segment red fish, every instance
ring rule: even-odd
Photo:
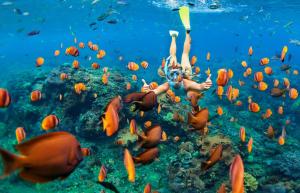
[[[0,155],[2,156],[4,163],[4,173],[2,177],[9,176],[13,171],[20,170],[19,176],[23,179],[35,183],[42,183],[50,181],[57,179],[64,179],[69,176],[83,159],[80,144],[75,137],[71,134],[67,132],[52,132],[34,138],[30,140],[20,144],[16,145],[16,149],[22,155],[15,155],[5,150],[0,148]]]
[[[105,111],[101,118],[102,118],[103,126],[103,130],[106,131],[106,135],[109,136],[111,136],[116,133],[119,127],[119,117],[118,112],[121,108],[121,98],[122,97],[118,96],[114,98],[113,98],[106,107],[105,110]]]
[[[201,164],[201,169],[203,170],[207,170],[215,164],[221,159],[222,155],[222,151],[223,149],[221,144],[216,147],[217,148],[211,149],[213,150],[208,160],[207,160]]]
[[[137,163],[147,164],[152,162],[155,158],[157,158],[159,153],[159,149],[157,147],[151,148],[146,150],[138,155],[139,156],[133,157],[134,162]]]
[[[244,193],[244,167],[242,159],[241,159],[240,155],[236,155],[234,159],[232,163],[231,162],[230,171],[230,178],[232,189],[232,193]]]

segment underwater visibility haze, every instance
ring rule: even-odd
[[[300,2],[296,0],[281,1],[277,0],[114,0],[0,0],[0,193],[54,193],[119,193],[226,193],[300,193],[300,98],[298,94],[300,87],[299,68],[300,62]]]

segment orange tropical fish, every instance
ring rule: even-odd
[[[217,75],[218,73],[217,79],[216,81],[218,86],[225,86],[227,83],[229,79],[228,74],[226,69],[219,69]]]
[[[217,192],[218,193],[226,193],[226,187],[224,183],[223,182]]]
[[[79,56],[79,51],[76,47],[72,46],[70,47],[69,47],[65,50],[65,54],[68,55],[74,56],[75,57]]]
[[[128,174],[128,179],[130,182],[134,182],[135,180],[135,167],[134,162],[130,153],[128,149],[125,149],[124,152],[124,164]]]
[[[274,79],[273,84],[273,85],[276,89],[278,87],[280,83],[278,79]]]
[[[228,78],[231,79],[232,78],[234,74],[232,70],[230,69],[229,68],[227,74],[228,72]]]
[[[86,87],[84,83],[78,83],[74,85],[74,89],[77,94],[81,94],[82,91],[86,91]]]
[[[49,115],[44,118],[42,122],[41,126],[43,130],[47,130],[54,129],[59,123],[59,118],[58,120],[57,116],[52,114],[53,115]]]
[[[104,182],[105,179],[107,174],[107,171],[104,165],[102,165],[99,172],[98,177],[98,181],[100,182]]]
[[[144,193],[151,193],[151,184],[150,183],[146,184],[146,185],[144,189]]]
[[[130,122],[130,128],[129,126],[130,132],[132,135],[137,134],[137,127],[136,122],[133,118]]]
[[[79,48],[84,48],[85,46],[83,42],[80,42],[79,44]]]
[[[231,85],[227,87],[226,94],[227,98],[230,102],[233,101],[233,88]]]
[[[278,142],[280,145],[284,145],[285,143],[286,131],[284,126],[282,129],[282,132],[280,138],[279,136]]]
[[[278,112],[277,110],[278,114],[283,115],[284,112],[283,107],[284,106],[279,106],[278,108]]]
[[[249,111],[256,113],[260,111],[260,107],[257,103],[253,102],[249,103],[249,107],[248,105]]]
[[[270,125],[268,128],[266,133],[268,137],[272,139],[273,137],[274,139],[275,133],[273,127]]]
[[[284,62],[286,54],[288,51],[288,47],[286,46],[284,46],[281,53],[281,58],[279,59],[283,62]]]
[[[248,76],[252,74],[252,69],[250,67],[246,69],[246,75]]]
[[[238,100],[239,101],[236,101],[235,105],[238,106],[242,106],[243,102],[242,104],[242,101]]]
[[[152,126],[152,122],[150,121],[146,121],[144,124],[145,129],[146,128],[150,128]]]
[[[193,67],[197,61],[197,57],[196,56],[192,56],[190,63]]]
[[[63,81],[66,79],[68,79],[68,75],[65,73],[61,73],[60,75],[60,79]]]
[[[210,52],[207,52],[206,59],[208,61],[210,61],[211,57],[211,56]]]
[[[242,61],[241,64],[245,69],[247,66],[247,62],[246,61]]]
[[[126,85],[126,90],[130,90],[131,88],[131,84],[128,82]]]
[[[221,99],[224,92],[224,87],[222,86],[218,86],[216,90],[216,93],[219,97]]]
[[[200,73],[200,67],[196,67],[195,70],[196,71],[193,73],[198,74]]]
[[[282,136],[281,135],[278,139],[279,146],[280,145],[284,145],[285,141],[284,137]]]
[[[92,44],[90,48],[90,49],[94,51],[98,51],[99,50],[99,46],[96,44]]]
[[[149,64],[148,63],[147,61],[143,61],[142,60],[141,65],[144,69],[147,69]]]
[[[91,41],[88,41],[88,47],[91,48],[93,44]]]
[[[268,108],[265,113],[265,114],[262,115],[263,120],[264,119],[267,119],[271,117],[272,113],[272,110],[269,108]]]
[[[223,115],[223,110],[219,105],[217,108],[217,113],[219,116]]]
[[[294,100],[298,98],[298,93],[297,89],[293,88],[292,87],[289,91],[289,97]]]
[[[251,136],[250,138],[247,145],[248,153],[251,153],[252,151],[253,142],[253,138]]]
[[[97,56],[98,60],[99,59],[105,58],[104,57],[106,54],[105,50],[99,50]]]
[[[261,72],[256,72],[254,75],[254,79],[256,82],[260,82],[263,81],[263,73]]]
[[[233,88],[232,91],[232,100],[236,100],[239,95],[239,89],[235,88]]]
[[[139,69],[139,65],[134,62],[129,62],[127,66],[128,69],[132,71],[137,71]]]
[[[102,78],[102,83],[105,85],[109,84],[108,83],[108,75],[107,74],[103,74],[101,80]]]
[[[240,80],[238,80],[238,82],[240,86],[244,86],[245,84],[245,82]]]
[[[253,55],[253,49],[251,45],[248,50],[248,55],[251,56]]]
[[[149,84],[149,88],[152,90],[156,89],[158,87],[158,83],[156,82],[152,82]]]
[[[211,73],[210,68],[208,68],[205,72],[205,73],[208,77]]]
[[[120,121],[118,112],[121,108],[121,98],[120,96],[116,96],[106,105],[105,110],[105,111],[101,117],[102,123],[103,121],[103,131],[105,131],[107,136],[111,136],[115,134],[118,130],[119,126],[119,121]]]
[[[36,91],[32,91],[31,94],[30,98],[32,102],[36,102],[41,100],[42,96],[42,93],[38,90],[34,90]]]
[[[244,127],[241,127],[240,130],[240,138],[242,142],[245,142],[246,138],[246,132]]]
[[[157,109],[157,113],[160,114],[162,108],[161,104],[159,104]]]
[[[270,62],[269,58],[265,57],[266,58],[262,58],[260,61],[260,65],[264,66],[265,65],[269,64],[269,60]]]
[[[26,137],[26,135],[25,131],[23,127],[18,127],[15,132],[16,136],[16,137],[18,144],[22,142]]]
[[[85,157],[88,156],[92,155],[91,154],[91,152],[89,148],[81,148],[82,155]]]
[[[258,88],[260,91],[265,91],[268,87],[267,83],[266,83],[262,81],[260,83],[259,81]]]
[[[174,101],[175,103],[179,103],[181,100],[182,99],[178,96],[175,96]]]
[[[132,75],[132,79],[133,81],[137,81],[137,76],[136,75]]]
[[[60,52],[59,50],[55,50],[54,52],[54,56],[59,56]]]
[[[97,63],[95,62],[91,64],[91,67],[94,69],[99,69],[100,67],[101,66]]]
[[[273,71],[271,67],[268,66],[264,68],[265,73],[268,75],[272,75],[273,73]]]
[[[167,141],[168,138],[166,132],[164,130],[162,133],[161,140],[163,141]]]
[[[44,58],[42,57],[38,57],[36,60],[36,67],[39,67],[43,65],[44,63]]]
[[[236,155],[234,159],[232,163],[231,162],[230,171],[230,178],[232,189],[232,193],[244,193],[244,167],[242,159],[241,159],[240,155]]]
[[[72,63],[73,68],[75,69],[79,69],[79,61],[78,60],[74,60]]]
[[[287,88],[291,87],[290,86],[290,82],[288,78],[284,78],[283,81],[284,86]]]

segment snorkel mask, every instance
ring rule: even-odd
[[[166,63],[164,67],[164,72],[168,81],[171,83],[175,84],[182,81],[183,75],[182,71],[182,67],[181,66],[179,67],[174,68],[168,64],[170,63],[169,62],[172,56],[169,56],[166,61]]]

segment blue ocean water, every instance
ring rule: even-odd
[[[185,32],[177,12],[171,10],[191,2],[190,9],[192,45],[190,56],[196,55],[198,59],[196,65],[202,69],[198,81],[206,80],[205,69],[210,68],[214,84],[219,68],[230,68],[235,72],[231,84],[238,88],[238,79],[246,81],[246,86],[240,89],[240,98],[246,105],[240,108],[224,100],[220,100],[213,94],[216,84],[208,91],[200,102],[201,106],[209,106],[213,115],[217,106],[221,105],[226,113],[223,117],[212,122],[212,134],[222,133],[233,141],[235,151],[243,154],[246,171],[256,178],[258,188],[246,192],[300,192],[299,181],[300,177],[299,146],[300,104],[299,99],[290,100],[287,92],[285,98],[273,98],[268,94],[275,78],[281,81],[285,77],[289,78],[292,88],[299,89],[299,76],[293,75],[293,70],[300,70],[300,41],[300,2],[296,0],[278,1],[280,0],[261,1],[231,0],[219,1],[221,7],[217,9],[209,9],[211,1],[143,0],[83,0],[79,1],[69,0],[48,0],[12,1],[0,0],[0,87],[16,93],[26,85],[21,82],[30,82],[30,77],[24,80],[23,73],[32,75],[51,74],[51,71],[65,63],[72,63],[73,58],[64,55],[64,50],[69,46],[74,44],[74,37],[80,42],[92,41],[107,52],[104,60],[86,60],[85,56],[92,55],[88,49],[82,50],[78,59],[82,68],[90,68],[91,61],[98,61],[101,67],[107,66],[128,75],[135,74],[126,68],[129,61],[140,62],[144,60],[149,61],[149,66],[146,70],[142,69],[135,73],[139,78],[135,92],[143,84],[139,79],[144,78],[147,82],[156,81],[160,84],[165,81],[156,75],[161,61],[169,55],[170,38],[168,30],[178,30],[177,47],[178,59],[182,51]],[[30,192],[100,192],[102,187],[96,183],[99,167],[106,162],[111,164],[109,178],[120,178],[113,184],[122,192],[142,192],[145,184],[151,182],[159,192],[176,192],[176,186],[171,181],[176,179],[185,184],[189,183],[174,174],[173,179],[169,167],[175,167],[169,159],[171,153],[177,156],[180,144],[195,140],[196,137],[190,139],[180,132],[184,140],[179,143],[168,143],[163,145],[159,161],[139,168],[137,173],[140,177],[135,185],[128,185],[124,168],[122,164],[122,150],[109,147],[113,140],[79,138],[88,146],[97,146],[104,151],[94,156],[102,161],[98,163],[83,162],[79,170],[62,182],[51,182],[50,184],[34,185],[24,182],[15,175],[1,182],[0,189],[4,192],[18,192],[22,190]],[[35,115],[21,115],[8,109],[0,109],[0,120],[3,133],[0,142],[11,151],[15,141],[14,131],[21,123],[38,131],[27,134],[31,137],[41,133],[39,125],[43,115],[59,111],[54,104],[50,111],[43,104],[44,112],[34,124],[30,117]],[[271,59],[270,65],[275,73],[264,81],[271,87],[265,93],[252,88],[253,83],[252,76],[248,79],[243,77],[244,69],[241,65],[241,61],[246,60],[254,72],[263,70],[258,61],[265,56]],[[215,192],[224,180],[229,180],[227,167],[218,166],[219,168],[201,175],[205,188],[178,188],[178,192]],[[287,138],[285,146],[279,146],[276,138],[271,142],[266,142],[265,132],[268,125],[274,125],[278,137],[286,120],[292,122],[286,126]],[[246,155],[245,144],[239,144],[239,128],[242,124],[247,130],[247,137],[253,136],[255,142],[252,156]],[[285,63],[291,65],[290,75],[280,70],[281,62],[273,57],[280,54],[284,45],[288,46],[288,57]],[[247,103],[248,95],[262,106],[259,115],[249,113]],[[180,124],[166,123],[167,135],[174,136],[173,130],[181,128]],[[269,120],[261,120],[261,115],[268,108],[272,108],[273,114]],[[45,57],[45,64],[40,68],[36,68],[35,61],[38,56]],[[276,111],[279,105],[284,105],[284,115],[279,116]],[[99,90],[98,95],[103,98],[103,106],[109,98]],[[19,101],[26,101],[21,93],[22,98],[12,98],[12,106]],[[252,57],[247,56],[249,46],[253,46],[254,52]],[[60,57],[53,57],[55,49],[61,49]],[[231,117],[243,120],[235,124],[230,122]],[[147,117],[158,121],[155,111]],[[211,52],[211,61],[207,62],[205,58],[207,52]],[[110,16],[100,21],[96,19],[106,13]],[[27,36],[33,30],[41,32],[33,36]],[[150,172],[156,171],[150,175],[141,177],[141,173]],[[126,119],[133,118],[124,117],[122,125],[127,128]],[[204,181],[210,176],[214,176],[210,182]],[[219,182],[214,175],[221,175]],[[115,25],[107,22],[112,20],[116,21]],[[180,106],[175,106],[173,111],[179,110]],[[227,190],[231,190],[228,181]],[[167,174],[160,174],[162,169]],[[197,179],[191,178],[193,184]],[[147,120],[141,119],[140,124]],[[118,60],[121,55],[123,60]],[[181,95],[182,100],[186,97]],[[72,120],[77,120],[79,116]]]

